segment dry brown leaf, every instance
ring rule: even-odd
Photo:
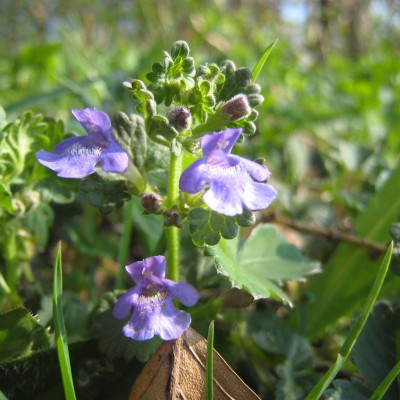
[[[181,337],[174,341],[164,342],[158,349],[145,366],[131,389],[129,400],[205,400],[206,364],[207,341],[190,327]],[[261,400],[239,377],[228,365],[218,352],[214,350],[214,400],[221,400],[233,399],[240,400]]]

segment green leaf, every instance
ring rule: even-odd
[[[161,341],[158,337],[144,341],[137,341],[127,338],[123,334],[122,329],[126,322],[115,319],[112,314],[112,310],[117,299],[117,292],[108,292],[102,296],[98,306],[94,313],[91,325],[91,330],[93,337],[99,341],[99,348],[101,352],[106,354],[111,360],[123,359],[128,360],[135,358],[143,362],[147,361],[156,348],[160,345]],[[118,294],[122,294],[120,291]]]
[[[276,40],[269,45],[268,45],[260,59],[254,68],[252,72],[252,81],[255,82],[265,63],[273,49],[276,44],[278,40],[279,39],[274,39]]]
[[[362,330],[375,303],[384,281],[388,270],[393,248],[393,242],[392,242],[379,269],[378,273],[370,290],[363,306],[343,344],[335,361],[307,396],[305,400],[318,400],[346,362]]]
[[[58,245],[54,271],[53,292],[53,318],[55,333],[55,341],[57,349],[63,384],[64,388],[65,396],[67,400],[74,400],[76,399],[73,380],[72,376],[68,345],[63,313],[62,294],[62,270],[61,247],[61,241]]]
[[[222,237],[226,239],[231,239],[237,236],[238,232],[238,225],[243,226],[250,226],[255,222],[252,212],[244,212],[243,216],[231,217],[225,216],[207,209],[199,208],[193,208],[188,212],[189,230],[193,243],[197,246],[201,247],[205,245],[215,246]]]
[[[6,125],[0,134],[0,175],[3,184],[8,184],[14,180],[23,182],[26,175],[32,176],[32,167],[39,166],[35,156],[36,151],[52,148],[56,144],[62,139],[64,135],[63,125],[59,120],[58,122],[51,119],[46,119],[41,115],[35,115],[30,112],[26,112],[13,122]]]
[[[5,361],[22,357],[30,354],[35,350],[48,348],[50,345],[50,341],[48,333],[32,315],[26,308],[19,308],[12,311],[0,315],[0,363]]]
[[[311,345],[306,338],[289,330],[284,321],[272,312],[256,311],[248,314],[247,319],[247,336],[255,342],[258,347],[266,352],[269,356],[273,355],[277,360],[277,369],[278,381],[276,387],[276,399],[283,400],[293,400],[304,398],[308,390],[311,389],[317,378],[317,374],[312,370],[313,360],[313,353]]]
[[[3,216],[4,212],[12,212],[13,209],[11,201],[12,199],[12,195],[11,193],[4,184],[0,182],[0,218]]]
[[[313,337],[319,335],[326,326],[335,322],[339,317],[351,314],[360,304],[366,296],[376,276],[381,260],[372,259],[366,249],[342,242],[338,247],[334,254],[324,268],[324,273],[310,279],[308,290],[310,300],[301,307],[301,323],[307,334]],[[400,198],[398,194],[398,183],[400,179],[400,162],[387,181],[373,197],[364,212],[359,215],[355,221],[355,232],[361,237],[384,243],[390,240],[389,232],[391,225],[397,218],[400,213]],[[385,286],[390,286],[395,290],[400,282],[394,277]],[[292,317],[296,319],[300,316],[295,312]]]
[[[53,223],[54,219],[54,212],[48,203],[43,202],[36,207],[31,209],[25,214],[24,219],[24,223],[28,230],[32,232],[35,236],[37,240],[36,243],[38,253],[44,251],[48,240],[49,229],[50,229]]]
[[[323,398],[326,400],[367,400],[370,398],[371,392],[370,390],[364,383],[357,379],[354,378],[350,381],[339,379],[333,382],[334,389],[329,389],[324,392]]]
[[[80,188],[85,197],[93,206],[98,208],[103,214],[107,214],[122,206],[127,201],[131,198],[133,189],[129,182],[128,182],[121,176],[117,174],[106,173],[99,169],[98,169],[97,173],[89,176],[81,181]]]
[[[147,79],[152,83],[149,86],[150,91],[152,92],[157,103],[164,102],[167,107],[173,102],[180,103],[181,95],[194,86],[195,67],[193,58],[189,56],[190,50],[186,42],[182,41],[178,41],[173,44],[171,51],[171,55],[166,52],[163,53],[163,60],[159,62],[154,63],[152,67],[152,71],[146,75]]]
[[[228,276],[234,286],[245,289],[255,298],[266,298],[272,295],[290,304],[292,303],[286,294],[277,284],[287,279],[301,279],[307,275],[319,272],[319,264],[306,259],[295,246],[288,243],[284,236],[277,231],[272,225],[260,225],[252,231],[251,235],[244,243],[242,247],[238,250],[238,239],[227,242],[223,240],[216,246],[209,248],[210,253],[215,256],[215,261],[219,272]]]
[[[396,364],[397,356],[400,350],[397,338],[400,338],[400,309],[391,307],[387,304],[381,303],[374,307],[367,321],[363,330],[358,338],[353,350],[352,358],[359,371],[374,390],[380,384]],[[399,392],[399,386],[395,382],[388,390],[383,398],[388,399],[396,398]]]
[[[118,141],[130,157],[130,159],[137,168],[142,172],[146,160],[147,150],[147,138],[144,121],[141,116],[133,114],[128,115],[122,112],[119,112],[113,116],[113,126],[116,132],[116,137]]]
[[[241,93],[246,94],[248,100],[251,107],[254,107],[262,103],[264,99],[260,93],[261,89],[259,85],[252,82],[252,72],[247,68],[242,67],[237,69],[236,66],[233,62],[228,60],[223,63],[222,67],[222,71],[225,76],[223,84],[218,86],[217,91],[217,102],[229,100],[236,95]]]

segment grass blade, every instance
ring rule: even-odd
[[[208,332],[207,343],[207,347],[206,370],[206,400],[213,400],[213,355],[214,333],[214,321],[211,321]]]
[[[395,378],[399,375],[400,371],[400,360],[393,368],[386,377],[380,384],[376,389],[370,398],[370,400],[380,400],[384,395],[391,385]]]
[[[313,389],[306,398],[306,400],[316,400],[320,398],[329,385],[333,380],[348,358],[354,345],[364,326],[376,300],[382,286],[389,267],[393,249],[393,242],[391,242],[384,259],[380,267],[371,290],[370,291],[358,317],[351,329],[345,341],[342,346],[335,362]]]
[[[62,269],[61,246],[61,241],[58,245],[54,272],[53,291],[53,319],[55,330],[55,339],[59,361],[61,372],[66,400],[76,400],[70,362],[65,325],[64,320],[62,306]]]
[[[256,80],[260,72],[269,56],[272,51],[278,40],[277,38],[276,40],[269,45],[265,50],[263,54],[258,62],[254,68],[252,72],[252,82],[254,83]]]

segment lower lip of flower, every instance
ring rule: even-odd
[[[155,292],[150,292],[140,295],[137,301],[137,305],[139,306],[141,314],[146,314],[153,313],[156,309],[160,308],[164,308],[166,304],[166,300],[168,297],[168,293],[164,291],[157,291]]]

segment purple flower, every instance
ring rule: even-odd
[[[174,297],[186,306],[193,306],[198,300],[200,295],[192,286],[186,283],[177,282],[165,279],[165,272],[166,264],[164,256],[153,256],[124,267],[137,286],[129,290],[119,298],[114,307],[113,312],[114,317],[118,319],[126,319],[133,306],[133,315],[123,329],[124,336],[140,341],[150,339],[157,334],[162,340],[172,340],[177,338],[190,326],[191,318],[189,314],[174,307],[173,301]]]
[[[252,210],[264,209],[269,206],[278,193],[271,185],[264,183],[271,175],[267,168],[257,163],[235,155],[230,154],[231,149],[241,134],[241,129],[227,129],[222,132],[204,135],[201,142],[203,157],[192,164],[182,173],[180,180],[180,189],[184,192],[194,194],[207,187],[203,199],[210,209],[219,213],[229,216],[241,215],[245,209]]]
[[[72,112],[75,117],[87,132],[87,136],[81,136],[68,138],[57,145],[54,149],[53,153],[45,151],[40,151],[36,153],[37,160],[45,166],[57,172],[57,176],[68,178],[83,178],[95,172],[96,165],[99,165],[105,172],[123,172],[127,169],[129,160],[127,153],[123,150],[116,141],[113,135],[110,120],[107,114],[92,108],[84,109],[73,109]]]

